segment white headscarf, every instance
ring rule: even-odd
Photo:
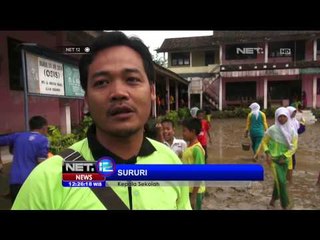
[[[190,113],[193,118],[196,118],[197,114],[197,113],[199,109],[198,107],[194,107],[190,109]]]
[[[294,117],[292,118],[291,116],[293,112],[297,111],[297,109],[295,107],[289,106],[286,108],[288,109],[291,120],[291,123],[292,127],[296,132],[297,133],[300,126],[300,124],[298,120],[297,121],[296,117]]]
[[[260,109],[260,105],[257,103],[256,102],[252,103],[249,107],[251,109],[251,113],[255,115],[256,119],[258,119]]]
[[[284,107],[280,107],[276,110],[275,115],[275,128],[269,128],[266,133],[267,135],[271,136],[274,140],[283,144],[286,144],[289,148],[290,150],[293,146],[293,144],[292,140],[296,133],[295,132],[292,128],[291,124],[291,120],[288,109]],[[286,123],[282,125],[278,120],[279,116],[282,116],[280,115],[285,115],[288,119]]]

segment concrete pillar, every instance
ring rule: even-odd
[[[265,42],[264,53],[264,62],[267,63],[268,63],[268,42]]]
[[[167,105],[167,111],[170,111],[170,92],[169,79],[170,78],[166,77],[166,91],[167,93],[165,97],[166,97]]]
[[[317,78],[315,75],[313,78],[313,87],[312,91],[313,89],[312,102],[312,107],[315,108],[316,108],[317,98]]]
[[[219,84],[219,110],[222,111],[222,91],[223,93],[222,88],[223,84],[222,83],[222,77],[220,77]]]
[[[264,78],[264,86],[263,90],[264,94],[263,109],[267,109],[268,97],[268,90],[267,92],[268,86],[268,82],[267,78]]]
[[[179,107],[179,98],[178,87],[178,83],[176,80],[175,85],[175,107],[177,111]]]
[[[60,127],[61,131],[63,134],[67,134],[71,133],[71,116],[70,105],[67,103],[64,103],[60,104]]]
[[[222,45],[219,45],[219,61],[221,66],[223,63],[223,57],[222,53],[223,53]]]
[[[190,104],[191,106],[190,100],[191,102],[191,94],[190,93],[191,89],[190,91],[191,86],[191,82],[190,84],[189,82],[188,88],[188,106],[189,110],[191,107]],[[190,78],[188,78],[189,81],[190,82]]]
[[[317,39],[314,39],[313,42],[313,61],[316,61],[317,59]]]

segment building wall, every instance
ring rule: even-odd
[[[306,42],[305,49],[306,47],[305,56],[305,60],[308,61],[312,61],[313,59],[313,40],[307,40]]]
[[[1,116],[0,133],[5,133],[24,130],[24,91],[18,91],[10,90],[9,75],[8,51],[7,44],[7,36],[17,40],[25,42],[34,42],[47,47],[52,48],[63,45],[72,45],[72,43],[66,41],[63,32],[61,32],[56,36],[50,33],[43,31],[0,31],[0,57],[2,60],[0,63],[0,106]],[[36,115],[41,115],[47,118],[50,124],[60,126],[61,123],[59,115],[60,111],[60,102],[63,99],[55,98],[29,96],[29,117]],[[80,118],[80,114],[73,113],[70,120],[75,123],[79,122]],[[72,103],[72,112],[80,112],[79,104]],[[73,101],[80,102],[83,100],[70,100]]]
[[[307,107],[310,107],[311,109],[313,102],[313,79],[315,75],[317,78],[320,78],[320,75],[316,75],[311,74],[309,75],[302,75],[302,91],[305,91],[306,93],[307,103]],[[317,95],[316,107],[319,108],[320,106],[320,95]]]
[[[257,77],[237,78],[225,78],[227,77],[222,78],[223,80],[223,104],[222,102],[223,107],[226,107],[226,83],[231,82],[245,82],[252,81],[256,82],[256,97],[259,98],[263,98],[264,94],[264,80],[266,77],[268,82],[273,81],[286,81],[295,80],[299,78],[299,76],[295,75],[291,75],[293,76],[283,76]],[[311,94],[312,92],[312,86],[311,87]],[[311,100],[311,105],[312,103],[312,98]],[[312,81],[311,80],[311,85],[312,85]],[[307,95],[311,95],[309,94],[307,93]],[[309,96],[312,97],[312,96],[313,95]],[[303,90],[303,85],[302,88]]]
[[[192,66],[205,66],[205,53],[203,52],[195,51],[197,52],[192,52]]]
[[[242,64],[259,63],[264,63],[264,54],[257,54],[257,58],[255,59],[251,59],[233,60],[226,60],[226,58],[225,45],[222,45],[222,52],[223,50],[222,56],[222,60],[224,65],[231,64]],[[258,42],[257,47],[260,47],[264,49],[264,45],[263,43],[259,43]]]

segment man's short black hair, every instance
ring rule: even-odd
[[[44,117],[40,116],[34,116],[29,120],[29,124],[30,130],[34,130],[43,128],[44,126],[48,125],[47,121]]]
[[[96,55],[101,51],[108,48],[116,46],[126,46],[132,49],[138,53],[141,57],[143,62],[144,69],[150,83],[153,83],[155,78],[155,72],[152,57],[149,50],[146,46],[142,41],[142,40],[136,37],[127,37],[124,33],[120,32],[106,32],[96,38],[90,47],[90,54],[86,54],[81,58],[79,63],[80,79],[81,85],[85,93],[87,89],[88,75],[88,70],[89,66],[93,61]]]
[[[175,126],[175,125],[173,121],[170,119],[166,118],[162,120],[161,123],[162,124],[166,122],[171,123],[173,129]]]
[[[144,128],[144,133],[145,137],[146,137],[156,140],[157,138],[157,137],[156,120],[154,119],[150,119],[145,123]]]
[[[198,119],[196,118],[188,118],[183,121],[182,126],[186,127],[189,131],[190,131],[194,130],[196,134],[196,135],[200,134],[202,128],[201,123],[202,122]]]

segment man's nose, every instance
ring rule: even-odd
[[[118,100],[127,99],[129,97],[128,90],[128,86],[126,86],[126,84],[120,80],[116,80],[111,83],[110,90],[111,94],[110,95],[111,100]]]

